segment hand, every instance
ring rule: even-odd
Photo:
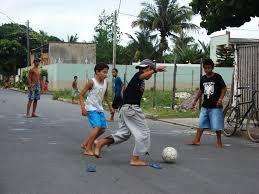
[[[116,111],[112,108],[110,108],[110,112],[111,114],[115,112]]]
[[[166,66],[158,66],[156,69],[157,72],[165,72],[166,70]]]
[[[223,100],[222,99],[218,99],[217,103],[216,104],[217,107],[221,107],[223,102]]]
[[[85,108],[81,108],[81,112],[82,116],[87,116],[88,115],[86,109]]]
[[[193,101],[192,104],[192,105],[191,109],[194,110],[195,110],[196,105],[197,101]]]

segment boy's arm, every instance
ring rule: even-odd
[[[113,109],[108,97],[108,85],[107,83],[107,88],[104,95],[104,99],[108,105],[110,112],[113,113],[114,111],[114,109]]]
[[[217,102],[217,106],[222,106],[224,97],[226,93],[227,89],[228,88],[224,87],[221,89],[221,93],[219,98]]]
[[[195,98],[192,103],[192,109],[195,108],[197,102],[202,95],[203,93],[199,88],[199,90]]]
[[[158,72],[162,72],[166,71],[166,66],[159,66],[155,69],[151,69],[141,74],[139,77],[140,80],[144,80],[144,79],[152,77],[153,74]]]
[[[83,116],[87,116],[87,111],[85,107],[84,98],[84,97],[88,91],[92,88],[93,84],[93,81],[91,80],[89,80],[86,84],[82,91],[80,92],[79,96],[80,106],[81,112]]]
[[[32,78],[32,70],[30,68],[28,75],[28,88],[31,89],[32,85],[31,76]]]

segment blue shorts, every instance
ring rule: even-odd
[[[28,98],[30,100],[40,100],[40,93],[41,91],[40,84],[36,84],[38,83],[32,85],[32,91],[29,91]]]
[[[199,128],[206,129],[210,129],[213,131],[219,131],[223,130],[224,126],[224,121],[223,108],[207,108],[201,107],[201,109],[199,119]]]
[[[107,127],[106,119],[105,116],[104,112],[92,111],[88,111],[88,119],[92,127],[94,128],[98,127],[106,129]]]

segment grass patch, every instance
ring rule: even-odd
[[[146,90],[144,93],[141,103],[141,107],[144,112],[145,113],[149,116],[155,118],[193,118],[198,117],[198,111],[184,110],[179,109],[175,110],[171,109],[172,100],[172,92],[170,91],[156,91],[156,108],[153,108],[153,98],[154,94],[152,90]],[[63,90],[61,91],[53,91],[52,93],[54,101],[55,100],[59,99],[57,98],[71,99],[71,90]],[[184,100],[185,99],[176,98],[175,97],[176,105],[180,105]],[[191,90],[177,90],[177,92],[184,92],[193,93]],[[111,103],[112,101],[111,91],[108,92],[110,101]],[[109,111],[106,103],[104,103],[104,109]],[[75,100],[79,99],[79,97],[76,97]]]

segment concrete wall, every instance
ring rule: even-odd
[[[60,43],[56,42],[58,43],[49,43],[49,64],[63,63],[68,64],[95,64],[96,62],[96,46],[95,44],[83,43]]]
[[[94,78],[94,64],[52,64],[43,67],[48,70],[49,86],[49,90],[56,90],[71,89],[72,80],[75,75],[78,76],[78,85],[81,90],[88,79]],[[179,89],[190,88],[194,88],[199,87],[200,69],[200,65],[196,64],[184,65],[178,64],[177,71],[176,87]],[[163,73],[157,73],[157,89],[160,89],[171,90],[173,82],[173,75],[174,67],[168,63],[167,72]],[[122,65],[115,65],[119,72],[119,76],[124,80],[124,75],[126,71],[126,79],[128,82],[137,71],[133,65],[128,66]],[[213,70],[221,74],[227,85],[231,84],[233,68],[227,68],[217,67]],[[153,87],[154,83],[154,75],[151,79],[146,81],[146,88],[149,89]],[[113,66],[109,65],[110,68],[108,78],[109,86],[111,86],[112,77],[111,72]]]

